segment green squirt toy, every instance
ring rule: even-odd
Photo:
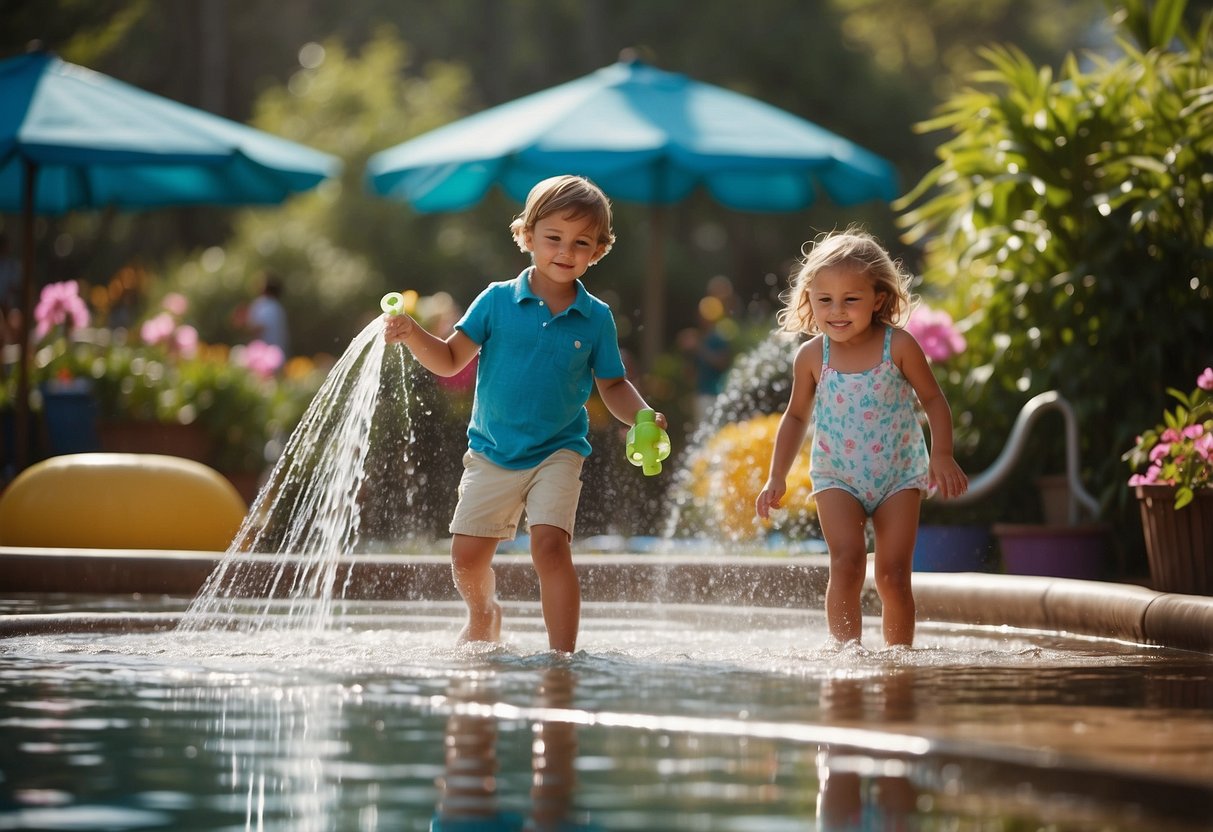
[[[653,476],[659,474],[662,469],[661,461],[667,459],[671,450],[670,440],[666,431],[656,424],[654,410],[646,408],[638,411],[634,425],[629,429],[626,439],[626,457],[635,466],[642,467],[645,476]]]
[[[403,294],[399,292],[389,292],[382,297],[380,304],[382,311],[390,315],[398,315],[405,311],[406,304],[406,300]]]

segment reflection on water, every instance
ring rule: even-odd
[[[918,650],[826,650],[824,619],[800,611],[587,605],[582,652],[570,658],[550,655],[536,610],[513,610],[535,627],[519,627],[504,646],[451,647],[462,618],[459,604],[366,606],[363,627],[324,633],[75,634],[14,637],[0,642],[0,829],[475,829],[1050,830],[1054,832],[1152,832],[1204,829],[1213,806],[1213,659],[1207,656],[1021,633],[923,629]]]

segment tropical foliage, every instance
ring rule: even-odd
[[[1117,457],[1161,405],[1167,388],[1179,386],[1208,361],[1213,331],[1213,107],[1213,15],[1192,30],[1185,25],[1183,0],[1124,3],[1114,50],[1105,55],[1068,56],[1057,75],[1010,46],[981,50],[987,65],[921,129],[949,133],[938,149],[939,163],[903,201],[906,239],[926,246],[925,282],[942,293],[966,332],[969,349],[955,359],[950,398],[962,427],[958,435],[963,451],[990,460],[999,449],[1020,406],[1034,394],[1055,388],[1074,404],[1081,426],[1088,480],[1099,484],[1105,503],[1126,497]]]

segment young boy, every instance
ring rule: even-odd
[[[610,307],[587,292],[579,278],[608,252],[614,241],[609,200],[597,186],[582,177],[560,176],[541,181],[530,191],[523,211],[509,226],[521,251],[531,254],[532,264],[513,280],[490,284],[476,299],[445,340],[430,334],[405,313],[385,319],[385,341],[405,344],[422,365],[438,375],[452,376],[480,354],[458,503],[450,526],[453,579],[468,608],[468,621],[460,635],[460,641],[498,641],[502,620],[491,564],[499,539],[513,539],[524,507],[530,532],[532,560],[540,581],[542,609],[551,649],[574,651],[579,627],[580,593],[570,547],[581,484],[581,467],[589,454],[587,401],[594,383],[610,412],[628,426],[647,404],[625,375]],[[665,416],[657,413],[657,424],[666,427]]]

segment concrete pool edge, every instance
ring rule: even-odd
[[[1064,632],[1213,654],[1213,597],[1162,593],[1139,586],[1059,578],[976,573],[914,573],[918,620]],[[575,557],[585,602],[668,602],[790,607],[820,607],[828,571],[828,558],[818,555],[786,557],[693,555],[607,555],[578,553]],[[0,546],[0,593],[148,594],[193,596],[222,558],[221,553],[146,550],[48,549]],[[342,570],[351,569],[346,596],[359,599],[454,600],[447,555],[360,555],[342,562]],[[537,598],[538,588],[528,555],[500,554],[495,560],[499,593],[506,599]],[[255,567],[270,568],[273,556],[252,556]],[[866,607],[871,614],[879,611],[879,600],[869,591]]]

